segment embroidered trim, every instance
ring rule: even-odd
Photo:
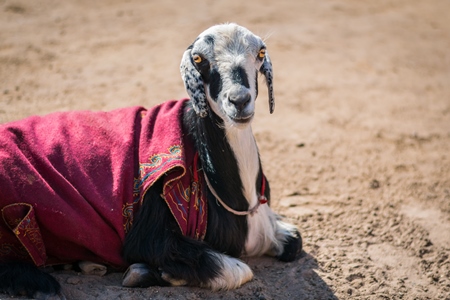
[[[184,162],[182,146],[178,145],[174,145],[168,148],[167,153],[162,153],[156,154],[150,157],[148,162],[139,164],[139,177],[134,179],[133,194],[133,202],[124,204],[122,210],[122,215],[124,218],[123,226],[126,234],[130,230],[134,220],[134,211],[138,208],[135,206],[142,204],[143,197],[148,189],[152,184],[173,167],[178,166]],[[147,186],[146,190],[142,191],[142,188],[146,185],[149,180],[151,181]],[[167,167],[168,164],[174,165]]]
[[[203,181],[203,175],[198,171],[196,161],[194,156],[194,161],[189,168],[189,172],[183,168],[183,176],[178,173],[168,175],[165,182],[162,196],[166,202],[180,229],[183,235],[191,237],[198,240],[203,240],[206,234],[207,220],[207,205],[205,193],[202,187]]]
[[[3,219],[6,224],[15,235],[27,252],[37,266],[43,265],[47,259],[45,246],[43,242],[40,230],[35,218],[35,212],[33,206],[27,203],[16,203],[5,206],[2,210]]]
[[[133,196],[138,198],[141,194],[141,189],[150,176],[162,170],[167,171],[168,170],[163,170],[164,166],[171,162],[175,160],[179,160],[183,161],[182,153],[182,149],[180,145],[175,145],[168,148],[168,153],[155,154],[149,158],[150,163],[140,163],[139,168],[139,178],[135,178],[134,185]]]

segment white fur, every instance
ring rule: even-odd
[[[249,207],[253,207],[257,204],[259,191],[257,191],[255,185],[259,170],[259,159],[257,146],[249,123],[245,128],[238,128],[231,126],[226,128],[228,142],[233,150],[237,160],[239,168],[240,176],[243,186],[244,195],[249,203]],[[259,207],[255,214],[247,216],[248,226],[248,235],[245,247],[245,255],[250,256],[257,256],[270,252],[274,246],[278,248],[280,243],[277,239],[276,230],[276,216],[267,204],[264,204]]]
[[[259,159],[257,146],[253,135],[251,126],[248,123],[245,128],[238,128],[231,126],[225,128],[227,139],[234,153],[238,163],[241,181],[242,181],[244,195],[249,202],[250,207],[253,207],[257,202],[256,188],[255,184],[259,169]]]
[[[256,213],[247,217],[248,225],[248,230],[249,230],[245,247],[245,256],[259,256],[265,254],[278,255],[283,249],[282,240],[277,240],[276,229],[276,222],[275,215],[268,205],[261,205]]]
[[[232,24],[213,26],[198,36],[200,39],[205,36],[210,35],[216,36],[214,52],[208,44],[199,42],[196,43],[193,51],[201,53],[208,57],[214,57],[214,60],[210,62],[212,67],[216,68],[221,75],[222,83],[222,90],[219,94],[217,99],[211,100],[209,86],[205,85],[207,99],[212,110],[224,120],[226,127],[231,126],[235,126],[239,128],[248,126],[232,122],[232,118],[237,116],[237,111],[235,106],[227,100],[231,90],[236,89],[249,92],[251,96],[251,101],[242,113],[253,117],[255,108],[256,92],[256,79],[257,73],[263,62],[257,59],[257,55],[260,49],[265,46],[264,41],[246,29]],[[247,75],[249,84],[248,89],[238,84],[234,83],[231,77],[231,70],[237,66],[243,67]],[[216,35],[216,31],[220,31],[220,36]],[[230,40],[235,40],[231,44]]]
[[[229,102],[228,95],[232,89],[243,88],[232,81],[231,74],[232,68],[238,65],[244,68],[250,86],[248,90],[251,96],[250,102],[245,109],[246,114],[253,118],[257,94],[256,89],[256,80],[257,72],[261,67],[262,61],[257,59],[257,54],[260,48],[265,46],[262,40],[244,28],[236,26],[218,25],[207,30],[199,36],[214,35],[216,30],[221,30],[221,36],[215,39],[215,60],[211,62],[218,70],[222,77],[222,89],[216,100],[211,99],[209,86],[205,85],[207,101],[215,113],[223,119],[227,139],[236,157],[243,186],[243,193],[249,204],[249,207],[253,207],[257,204],[259,191],[257,191],[255,186],[260,166],[258,148],[252,132],[251,121],[244,123],[237,123],[233,121],[237,109]],[[283,250],[283,245],[288,235],[292,235],[291,231],[286,224],[277,220],[277,216],[268,205],[264,204],[259,207],[255,214],[247,216],[248,226],[248,234],[245,247],[245,256],[257,256],[265,254],[280,255]],[[213,56],[213,50],[206,44],[198,43],[199,49],[196,50],[209,56]],[[228,42],[237,36],[240,40],[233,43]],[[241,33],[236,36],[236,32]]]
[[[219,275],[202,284],[201,287],[210,289],[214,291],[236,289],[253,278],[253,273],[249,266],[240,260],[221,253],[210,251],[209,253],[218,263],[222,267]],[[162,278],[173,286],[182,286],[188,284],[185,280],[174,278],[167,273],[163,272],[162,274]]]
[[[249,266],[240,260],[220,253],[214,252],[210,252],[211,255],[215,256],[222,266],[221,272],[220,274],[203,285],[202,287],[208,288],[214,291],[223,290],[228,290],[237,288],[249,281],[253,278],[253,273]]]

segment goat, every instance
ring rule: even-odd
[[[302,240],[296,226],[283,222],[269,207],[270,193],[269,183],[263,172],[256,142],[251,127],[258,90],[258,72],[264,74],[268,88],[270,114],[274,109],[272,64],[263,40],[246,29],[235,24],[215,25],[203,32],[184,52],[180,68],[189,99],[168,102],[148,111],[141,108],[124,109],[108,113],[84,112],[82,116],[73,112],[54,115],[52,121],[45,123],[49,117],[28,119],[34,125],[33,142],[38,130],[49,124],[69,122],[77,131],[74,135],[67,134],[68,128],[64,128],[64,137],[77,139],[73,145],[89,153],[84,161],[82,157],[64,161],[64,166],[57,170],[65,178],[41,178],[39,174],[22,174],[19,166],[9,173],[4,170],[11,167],[11,153],[0,150],[0,156],[9,158],[8,162],[0,161],[0,179],[15,187],[4,188],[0,180],[0,201],[5,224],[0,223],[0,249],[12,249],[9,238],[19,239],[25,248],[29,245],[21,233],[26,219],[32,226],[37,241],[41,236],[45,244],[24,252],[32,257],[33,264],[22,263],[18,256],[5,258],[0,251],[0,290],[14,294],[25,293],[29,295],[61,293],[59,283],[48,274],[38,270],[36,266],[70,263],[83,260],[125,269],[122,285],[131,287],[190,285],[217,290],[235,289],[254,278],[251,268],[238,258],[270,254],[282,261],[293,261],[302,247]],[[23,190],[41,180],[67,184],[80,190],[73,192],[79,201],[92,202],[95,209],[89,209],[89,218],[84,215],[78,219],[68,212],[63,211],[64,205],[42,209],[38,193]],[[51,168],[59,168],[52,159],[65,154],[67,140],[54,143],[58,135],[47,131],[47,138],[54,141],[48,145],[46,140],[39,140],[41,149],[52,148],[46,158],[36,157],[25,145],[29,135],[20,122],[0,126],[0,136],[10,136],[21,152],[30,161],[38,164],[47,159],[53,163]],[[109,173],[100,174],[95,165],[97,161],[111,161],[124,151],[128,154],[119,161],[121,172],[130,164],[132,170],[124,173],[132,179],[114,177],[114,166]],[[59,237],[51,237],[52,230],[40,227],[49,219],[58,218],[58,213],[65,216],[57,222],[66,222],[58,229]],[[101,136],[107,136],[107,147],[96,134],[92,134],[90,143],[80,143],[82,132],[96,129],[101,126]],[[70,182],[72,171],[70,167],[82,163],[91,165],[82,167],[82,182]],[[132,118],[138,129],[127,135],[123,132],[130,126],[124,123],[125,118]],[[99,182],[100,188],[96,188],[95,174],[113,178],[112,183]],[[77,232],[75,228],[88,221],[89,235]],[[120,127],[119,132],[108,133],[105,122]],[[156,156],[154,148],[169,147],[167,152]],[[116,237],[108,239],[105,234],[113,230]],[[72,243],[85,240],[88,245],[78,246]],[[84,204],[75,202],[68,205],[84,208]],[[175,146],[170,137],[177,134],[178,141]],[[98,239],[102,244],[98,249],[93,245]],[[89,200],[93,192],[97,198],[93,202]],[[100,213],[101,207],[109,209],[107,213]],[[58,186],[51,191],[63,193]],[[10,199],[19,196],[18,204]],[[149,140],[157,140],[159,135],[156,147]],[[10,231],[2,236],[2,228]],[[57,238],[56,242],[46,244],[53,238]],[[105,228],[98,220],[108,223]],[[121,199],[108,199],[110,195]]]

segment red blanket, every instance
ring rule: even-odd
[[[75,112],[55,113],[44,117],[34,116],[21,121],[0,125],[0,206],[2,217],[0,221],[0,261],[21,260],[32,260],[37,266],[72,262],[78,260],[88,260],[123,268],[125,264],[121,256],[121,250],[126,232],[130,229],[134,216],[142,203],[144,194],[158,178],[165,180],[163,196],[184,234],[196,239],[203,239],[206,229],[206,205],[203,189],[204,184],[202,174],[198,173],[193,163],[194,155],[193,145],[182,132],[182,116],[185,100],[167,102],[149,110],[139,107],[120,109],[109,112]]]

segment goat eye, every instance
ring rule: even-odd
[[[260,50],[258,54],[258,57],[262,59],[263,57],[264,59],[266,52],[266,50],[267,49],[264,48],[260,49]]]
[[[199,55],[195,54],[194,56],[193,54],[193,61],[198,64],[202,62],[202,57]]]

